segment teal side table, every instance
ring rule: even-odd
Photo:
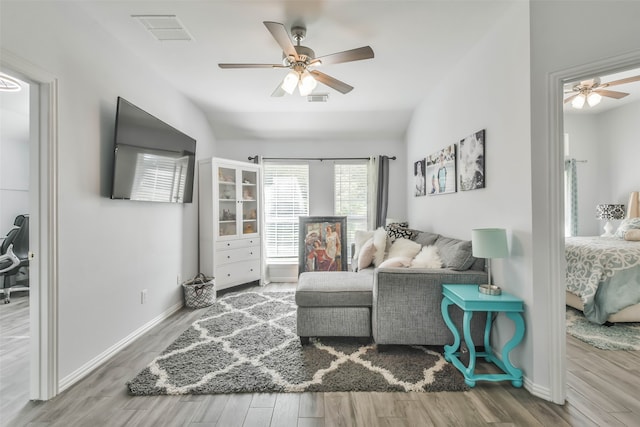
[[[465,284],[444,284],[442,288],[443,298],[441,305],[442,315],[446,324],[452,332],[454,337],[454,343],[444,347],[444,357],[463,373],[467,385],[473,388],[478,380],[489,381],[498,381],[511,380],[513,387],[522,387],[522,371],[511,364],[509,354],[522,340],[525,330],[525,324],[522,316],[523,308],[523,300],[504,292],[500,295],[495,296],[483,294],[478,291],[478,286]],[[496,356],[490,345],[490,337],[492,326],[492,316],[493,312],[502,312],[515,323],[514,336],[505,344],[502,350],[500,359]],[[470,331],[470,322],[474,312],[487,312],[487,317],[484,335],[484,352],[476,352]],[[463,334],[469,353],[469,363],[467,367],[460,359],[461,352],[459,351],[461,342],[460,334],[450,317],[448,307],[454,303],[463,310]],[[493,363],[502,370],[503,374],[475,374],[476,357],[484,357],[486,361]]]

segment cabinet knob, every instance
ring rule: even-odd
[[[231,258],[228,254],[227,258],[230,259]]]
[[[230,277],[231,275],[232,274],[228,273],[227,276]]]

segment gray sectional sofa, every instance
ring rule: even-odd
[[[453,343],[453,336],[441,316],[442,284],[453,283],[475,285],[486,282],[485,260],[473,258],[471,251],[471,242],[445,237],[434,233],[405,229],[410,232],[405,236],[425,247],[431,245],[437,247],[443,263],[443,269],[398,267],[378,268],[372,266],[356,272],[307,272],[300,275],[296,291],[297,315],[297,331],[303,344],[308,343],[309,337],[336,336],[372,337],[377,344],[431,345],[440,346]],[[482,344],[486,316],[476,313],[471,322],[473,343]],[[451,317],[461,331],[462,312],[455,306],[450,306]]]

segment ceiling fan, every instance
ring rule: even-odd
[[[297,86],[301,96],[307,96],[314,90],[318,82],[322,83],[343,94],[350,92],[354,87],[317,70],[310,68],[325,65],[356,61],[373,58],[374,53],[371,47],[367,46],[327,55],[316,58],[314,50],[299,44],[306,37],[306,27],[299,25],[294,25],[291,29],[291,36],[296,43],[295,47],[283,24],[275,22],[265,21],[263,23],[283,50],[283,59],[281,64],[266,64],[218,63],[219,67],[224,69],[231,68],[289,68],[289,72],[271,95],[275,97],[282,97],[285,93],[292,94]]]
[[[581,81],[565,91],[565,93],[574,93],[563,101],[566,103],[571,102],[573,107],[577,109],[583,108],[585,102],[592,108],[601,101],[602,96],[618,99],[620,99],[630,94],[629,93],[607,90],[604,88],[633,82],[640,81],[640,75],[636,76],[630,77],[606,83],[601,83],[600,78],[596,77],[592,79]]]

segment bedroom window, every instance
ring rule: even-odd
[[[351,245],[355,240],[355,232],[358,230],[367,230],[368,200],[368,166],[366,162],[360,163],[336,163],[334,166],[334,216],[347,216],[347,234],[346,238],[348,247],[347,252],[348,259],[351,259]]]
[[[271,259],[278,259],[291,258],[297,260],[298,254],[298,216],[309,214],[309,164],[286,164],[265,162],[263,168],[265,227],[265,238],[266,258]]]

